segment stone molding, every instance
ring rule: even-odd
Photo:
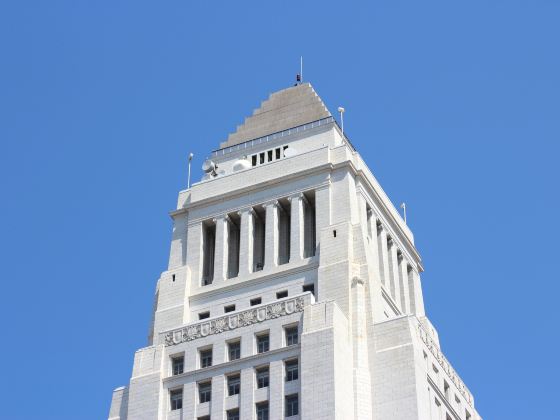
[[[470,406],[473,407],[473,399],[471,394],[466,386],[452,367],[451,365],[430,336],[428,332],[423,327],[418,319],[416,319],[417,323],[417,330],[421,339],[438,362],[441,367],[446,373]]]
[[[171,346],[224,332],[251,325],[299,312],[304,311],[305,301],[303,296],[300,296],[279,301],[213,319],[198,322],[160,334],[165,346]]]

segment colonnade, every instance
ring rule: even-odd
[[[201,285],[205,285],[249,274],[263,270],[268,270],[283,264],[295,262],[315,255],[315,211],[312,192],[308,193],[300,193],[284,198],[271,200],[262,204],[245,208],[233,213],[227,213],[210,220],[202,222],[202,237],[201,258],[202,267]]]

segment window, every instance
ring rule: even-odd
[[[253,306],[258,305],[262,303],[262,298],[258,297],[260,298],[254,298],[250,300],[250,305]]]
[[[265,153],[263,152],[264,153],[260,153],[259,158],[259,163],[262,164],[265,162]]]
[[[298,394],[293,394],[285,397],[285,416],[287,417],[294,416],[299,414],[299,409]]]
[[[314,296],[315,289],[314,284],[310,284],[306,285],[303,285],[302,290],[304,292],[311,292]]]
[[[257,164],[257,155],[253,155],[252,158],[252,166],[256,166]]]
[[[208,311],[204,312],[198,314],[199,320],[202,320],[210,317],[210,312]]]
[[[256,376],[257,388],[264,388],[269,386],[269,368],[270,367],[266,366],[265,367],[257,368],[256,371]]]
[[[227,420],[238,420],[240,419],[239,414],[239,409],[233,409],[227,411]]]
[[[228,305],[224,307],[224,312],[226,313],[235,311],[236,307],[236,305],[234,304],[230,305]]]
[[[238,374],[234,375],[228,376],[227,380],[228,384],[228,394],[229,396],[238,395],[240,391],[240,376],[241,375]]]
[[[263,402],[256,404],[256,408],[257,420],[269,420],[269,411],[268,402],[266,401],[267,402]]]
[[[182,409],[183,395],[183,390],[181,389],[177,389],[175,390],[171,390],[170,393],[170,400],[171,410],[177,410]]]
[[[184,369],[184,356],[175,356],[171,358],[172,362],[172,375],[178,375],[183,373]]]
[[[198,384],[199,398],[199,403],[211,402],[211,381],[200,383]]]
[[[292,327],[287,327],[285,328],[285,332],[286,346],[290,346],[293,345],[298,344],[298,326],[294,326]]]
[[[279,299],[285,298],[288,297],[288,291],[281,291],[276,293],[276,298]]]
[[[286,378],[286,382],[297,380],[299,376],[298,373],[298,361],[297,359],[295,360],[290,360],[285,362]]]
[[[268,158],[268,162],[272,161],[273,159],[273,152],[274,151],[270,150],[267,152]]]
[[[240,341],[234,341],[228,343],[228,356],[230,361],[236,360],[240,358],[240,352],[241,348],[240,345]]]
[[[267,332],[266,334],[262,334],[257,336],[257,353],[263,353],[269,351],[269,335]]]
[[[275,151],[275,159],[277,160],[281,158],[281,150],[280,148],[276,148]]]
[[[212,366],[212,350],[211,348],[209,349],[201,350],[200,353],[200,368],[204,368]]]

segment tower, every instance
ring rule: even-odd
[[[177,208],[171,213],[173,228],[169,265],[157,283],[153,316],[147,346],[136,352],[130,384],[114,390],[109,420],[186,419],[190,420],[279,419],[479,420],[473,397],[441,351],[437,332],[425,315],[420,274],[424,270],[412,234],[369,169],[309,83],[305,83],[273,93],[211,155],[204,178],[179,194]]]

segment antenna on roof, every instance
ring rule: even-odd
[[[191,188],[190,187],[191,171],[191,164],[193,157],[194,156],[192,152],[190,152],[188,158],[188,172],[187,189]]]
[[[403,211],[404,220],[405,224],[407,223],[406,208],[406,204],[404,201],[400,206]]]
[[[296,76],[296,82],[295,86],[296,86],[302,83],[303,79],[303,58],[301,55],[300,60],[300,74],[299,72]]]

